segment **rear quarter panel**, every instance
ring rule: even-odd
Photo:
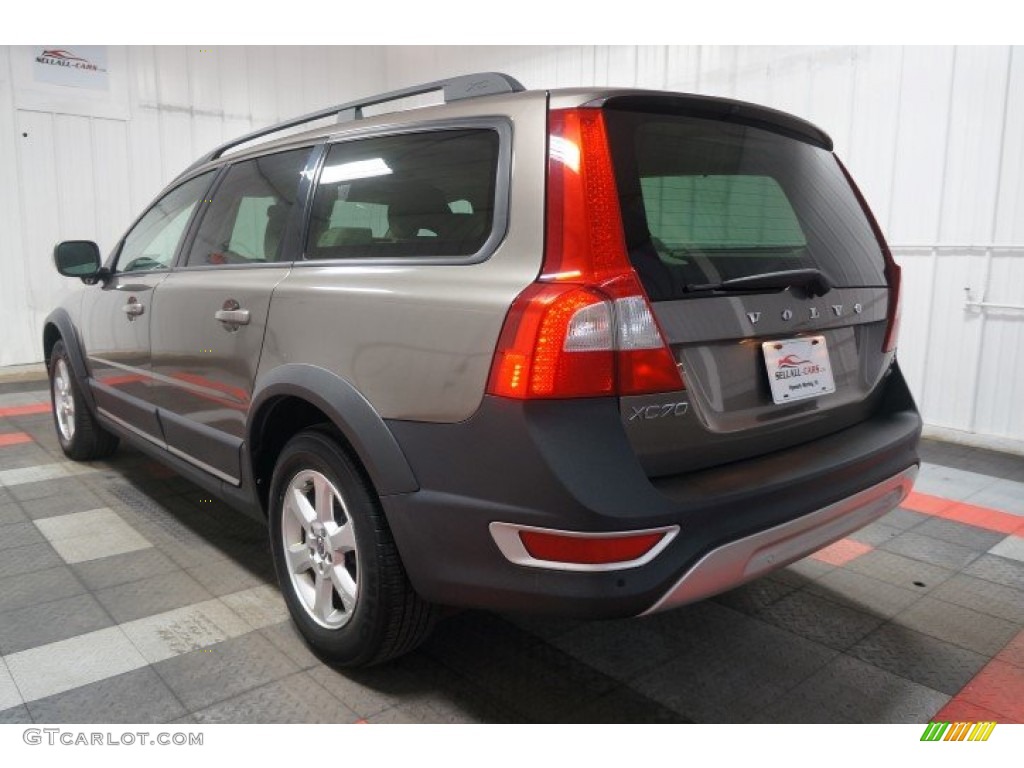
[[[442,422],[462,421],[474,413],[482,400],[496,343],[506,314],[515,297],[538,275],[543,256],[547,94],[539,92],[507,97],[480,98],[439,108],[415,109],[415,123],[404,113],[391,117],[397,130],[419,122],[494,117],[510,120],[512,148],[507,232],[488,259],[470,264],[379,263],[299,262],[275,291],[271,305],[259,377],[286,363],[312,364],[330,370],[353,384],[382,418]]]

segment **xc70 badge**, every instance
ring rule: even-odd
[[[632,406],[632,413],[627,421],[644,420],[650,420],[668,417],[676,417],[685,415],[688,411],[689,406],[688,402],[674,402],[676,403],[656,404],[645,406]]]

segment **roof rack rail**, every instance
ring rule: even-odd
[[[495,72],[483,72],[434,81],[396,90],[322,109],[251,132],[219,146],[199,159],[180,175],[184,175],[204,164],[221,156],[229,149],[263,137],[307,123],[337,115],[339,122],[363,118],[363,108],[435,91],[443,91],[444,103],[483,96],[504,93],[513,93],[526,90],[520,82],[507,74]]]

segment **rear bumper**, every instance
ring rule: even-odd
[[[411,581],[425,599],[442,604],[520,612],[550,613],[589,618],[632,616],[700,599],[782,566],[852,532],[896,506],[910,489],[916,469],[921,422],[898,369],[894,369],[875,413],[869,419],[834,434],[756,458],[671,477],[649,479],[629,447],[615,399],[523,403],[487,397],[474,417],[458,424],[388,423],[416,475],[420,491],[383,497],[384,508]],[[491,534],[491,523],[567,531],[608,533],[678,526],[679,532],[655,558],[625,569],[587,571],[541,568],[509,561]]]

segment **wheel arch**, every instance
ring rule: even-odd
[[[95,404],[91,389],[88,385],[88,371],[78,335],[67,311],[60,307],[49,314],[44,322],[43,331],[43,339],[44,362],[48,372],[53,349],[58,341],[63,341],[75,376],[80,384],[82,394],[90,408],[94,408]]]
[[[298,432],[315,424],[327,422],[335,428],[354,457],[361,463],[378,494],[383,495],[418,491],[418,483],[397,441],[381,417],[351,383],[328,370],[308,364],[287,364],[274,369],[258,379],[254,391],[247,428],[247,443],[252,474],[261,503],[265,511],[273,465],[285,443]]]

